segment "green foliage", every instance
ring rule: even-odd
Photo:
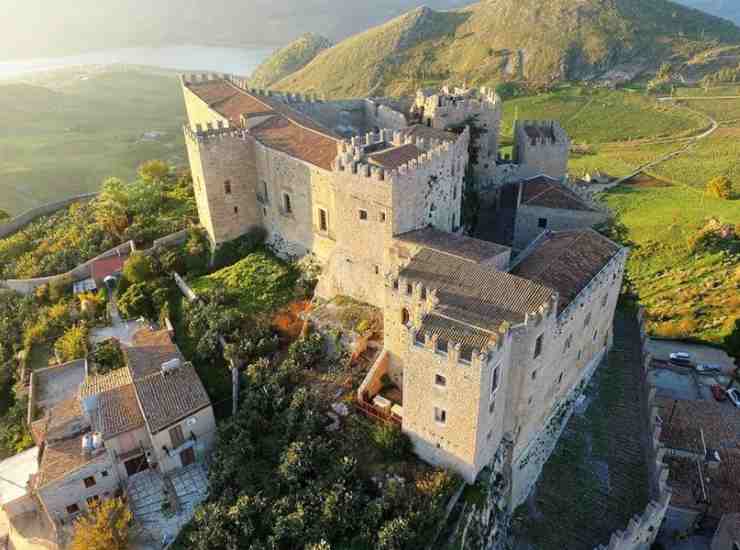
[[[4,223],[10,220],[11,219],[11,215],[7,212],[4,210],[0,209],[0,224]]]
[[[708,196],[718,199],[730,200],[732,197],[733,186],[731,180],[725,176],[716,176],[708,181],[706,185],[706,192]]]
[[[219,269],[232,265],[251,253],[263,244],[266,237],[265,229],[257,227],[252,229],[244,235],[220,245],[215,252],[213,267]]]
[[[194,281],[191,286],[196,293],[203,294],[218,290],[223,292],[225,301],[239,307],[246,314],[254,315],[275,310],[286,304],[294,297],[296,284],[300,273],[294,266],[286,263],[269,253],[260,251],[251,253],[233,265]]]
[[[372,440],[382,451],[395,458],[402,459],[410,457],[412,452],[413,447],[411,441],[406,434],[401,431],[400,427],[394,424],[376,424],[372,431]]]
[[[140,253],[133,253],[125,262],[122,271],[123,275],[129,283],[145,283],[154,277],[154,271],[151,260],[147,255]]]
[[[130,528],[133,516],[126,503],[122,499],[107,499],[96,505],[85,515],[81,516],[74,524],[74,530],[69,550],[125,550],[129,548]]]
[[[127,286],[123,292],[118,295],[116,302],[121,314],[126,318],[130,319],[142,317],[155,322],[159,320],[161,310],[169,303],[173,290],[171,280],[161,277],[145,282],[135,283]]]
[[[165,181],[171,170],[169,165],[167,162],[160,160],[150,160],[141,164],[138,169],[139,177],[146,182],[151,183],[156,183]]]
[[[127,240],[144,243],[187,227],[195,219],[196,211],[191,188],[185,179],[169,176],[166,181],[148,182],[141,179],[126,183],[114,178],[107,180],[99,197],[88,203],[77,203],[52,215],[37,220],[11,236],[0,240],[0,278],[29,278],[66,272],[74,267]]]
[[[190,228],[188,238],[184,246],[185,258],[185,267],[188,273],[198,276],[202,275],[207,271],[210,257],[210,246],[207,235],[202,229]]]
[[[326,431],[325,400],[301,383],[315,364],[324,361],[320,335],[293,344],[283,365],[276,366],[263,359],[246,368],[242,390],[243,403],[235,417],[220,426],[213,464],[210,471],[211,498],[199,509],[176,543],[175,548],[194,550],[213,548],[258,548],[299,549],[355,548],[365,550],[383,547],[403,549],[421,548],[428,544],[444,514],[444,506],[455,484],[455,477],[419,466],[422,472],[415,481],[407,477],[405,483],[385,478],[380,489],[361,468],[359,460],[367,454],[354,445],[367,445],[368,432],[356,431],[364,422],[354,416],[345,419],[347,432],[340,437]]]
[[[105,374],[111,371],[116,370],[125,366],[125,361],[121,347],[120,342],[114,338],[111,338],[95,344],[88,358],[91,364],[94,364],[97,374]]]
[[[87,355],[88,347],[88,337],[89,331],[86,323],[79,323],[69,328],[55,343],[54,346],[55,354],[62,363],[83,358]]]

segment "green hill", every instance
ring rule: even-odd
[[[323,52],[304,68],[278,82],[277,89],[320,92],[332,97],[407,93],[420,86],[465,79],[472,84],[495,82],[505,79],[522,80],[540,84],[567,79],[582,79],[596,76],[625,63],[645,69],[655,69],[663,60],[682,62],[699,52],[719,44],[740,43],[740,29],[728,21],[664,0],[487,0],[458,10],[438,11],[422,7],[384,24],[352,37]]]
[[[251,77],[251,84],[256,87],[266,88],[285,77],[301,69],[316,57],[322,51],[332,46],[331,41],[322,36],[308,32],[285,47],[280,49],[272,55],[255,70]]]

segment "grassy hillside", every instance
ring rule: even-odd
[[[729,22],[664,0],[563,0],[489,0],[456,10],[442,12],[421,8],[341,42],[318,56],[304,68],[279,82],[277,88],[298,91],[318,91],[334,97],[373,94],[400,94],[424,85],[465,80],[470,84],[491,83],[506,79],[523,79],[538,83],[594,76],[627,61],[651,69],[666,59],[679,62],[720,43],[740,43],[740,29]]]
[[[250,84],[255,87],[265,88],[302,68],[315,58],[319,53],[332,45],[330,40],[322,36],[311,33],[307,33],[275,53],[258,67],[250,77]]]
[[[152,158],[161,158],[179,165],[186,162],[181,127],[185,119],[184,106],[176,77],[132,72],[110,72],[99,74],[64,74],[43,85],[21,83],[0,85],[0,108],[2,123],[0,127],[0,208],[16,214],[35,206],[72,195],[97,190],[104,178],[115,175],[127,179],[133,177],[139,163]],[[146,132],[158,132],[147,138]]]

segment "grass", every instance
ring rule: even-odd
[[[33,207],[72,195],[97,190],[104,178],[115,175],[125,179],[132,179],[138,165],[148,159],[161,158],[179,166],[185,162],[184,143],[181,130],[186,115],[176,77],[134,72],[87,73],[69,72],[57,75],[55,79],[34,84],[22,83],[0,84],[0,208],[16,214]],[[162,132],[161,136],[153,141],[142,140],[143,134],[150,131]]]

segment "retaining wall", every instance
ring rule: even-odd
[[[6,237],[16,232],[28,224],[41,217],[52,214],[76,202],[86,202],[91,200],[99,194],[95,192],[75,196],[59,201],[43,205],[29,210],[13,218],[6,223],[0,225],[0,238]]]
[[[608,545],[600,545],[594,550],[649,550],[654,543],[669,507],[672,494],[671,490],[667,483],[669,471],[663,460],[666,450],[660,442],[660,425],[658,421],[658,409],[655,403],[655,388],[647,385],[647,376],[651,361],[651,357],[646,348],[647,338],[644,309],[640,308],[638,316],[642,346],[643,372],[643,378],[647,395],[646,399],[650,438],[649,443],[649,479],[651,500],[641,515],[637,515],[632,518],[624,531],[619,530],[613,533]]]

